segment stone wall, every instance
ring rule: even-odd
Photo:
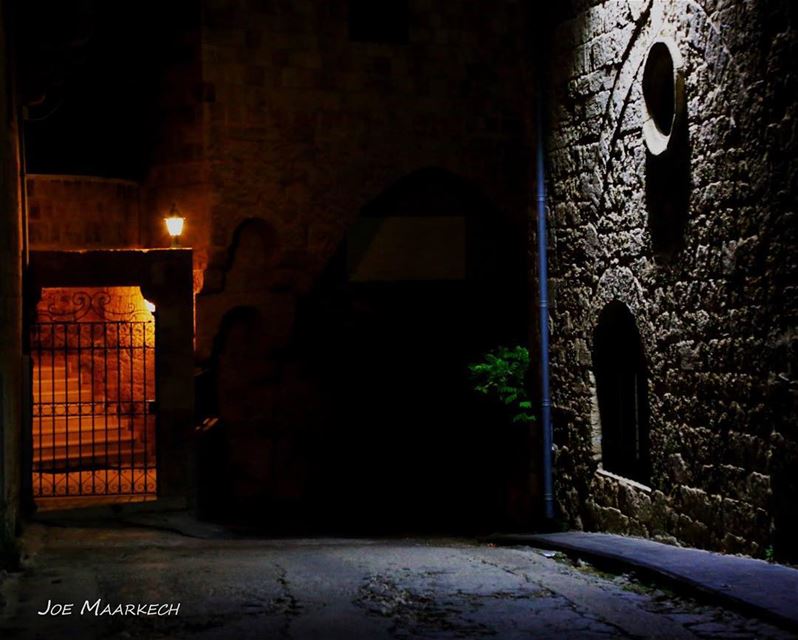
[[[553,305],[552,343],[558,507],[570,522],[584,528],[622,532],[701,547],[763,555],[773,548],[779,557],[797,557],[795,508],[798,454],[796,422],[796,245],[795,203],[796,41],[795,6],[789,2],[700,0],[652,1],[608,0],[604,2],[578,2],[554,33],[549,141]],[[596,407],[592,349],[598,314],[613,299],[625,304],[636,319],[648,368],[651,478],[646,486],[601,471],[601,419]],[[657,134],[646,121],[657,98],[642,90],[648,53],[656,39],[677,51],[671,107],[675,116],[666,152],[657,154]]]
[[[111,248],[129,248],[142,246],[143,235],[139,185],[134,182],[88,176],[28,175],[27,180],[30,244],[36,250]]]
[[[164,85],[165,125],[147,184],[148,213],[159,217],[174,201],[186,217],[185,243],[195,250],[197,358],[217,374],[213,393],[225,406],[213,408],[232,425],[231,443],[243,432],[251,439],[247,446],[238,445],[248,464],[236,460],[231,466],[252,477],[252,490],[289,500],[302,492],[299,469],[310,468],[308,448],[332,470],[337,464],[323,449],[318,431],[342,447],[346,436],[333,422],[328,386],[314,378],[309,363],[321,350],[300,329],[303,305],[319,305],[318,291],[340,275],[335,272],[323,282],[349,229],[368,205],[410,176],[448,176],[441,182],[463,184],[474,202],[488,202],[483,215],[502,217],[523,229],[528,206],[527,79],[526,3],[514,0],[438,4],[422,0],[410,0],[406,41],[380,41],[379,33],[350,35],[347,0],[278,2],[249,0],[201,0],[198,27],[179,36],[181,55],[174,55]],[[433,193],[412,215],[440,216]],[[166,243],[157,220],[151,221],[152,246]],[[321,320],[306,313],[304,322],[316,331]],[[330,484],[316,463],[319,485]],[[332,347],[340,337],[330,336],[322,346]],[[356,485],[339,494],[357,496]],[[424,310],[422,298],[416,299],[420,315]],[[284,472],[271,464],[278,457]],[[524,281],[525,266],[517,270]],[[250,489],[237,487],[240,496]]]
[[[197,293],[201,289],[207,260],[210,232],[208,221],[214,196],[210,185],[208,143],[206,127],[208,105],[213,96],[213,88],[203,82],[201,47],[203,31],[201,24],[202,0],[173,0],[170,4],[171,20],[161,62],[163,66],[158,97],[158,127],[151,165],[144,184],[142,203],[147,223],[143,226],[145,246],[165,247],[171,244],[162,219],[175,204],[186,219],[181,244],[194,247],[194,289]]]
[[[0,565],[4,564],[7,546],[14,537],[19,503],[20,480],[19,445],[21,419],[21,374],[22,370],[21,339],[22,313],[21,297],[22,241],[19,199],[19,179],[17,117],[13,92],[11,57],[5,25],[9,3],[0,2],[0,254],[3,258],[0,262]]]
[[[201,57],[193,65],[177,58],[167,76],[180,78],[178,85],[166,84],[164,98],[177,126],[165,129],[149,182],[153,216],[175,201],[187,216],[186,242],[195,249],[199,281],[210,295],[223,290],[240,226],[251,219],[262,220],[270,227],[269,268],[262,276],[290,295],[280,297],[288,306],[276,315],[291,315],[292,298],[307,291],[365,205],[399,179],[424,167],[439,167],[473,182],[500,208],[523,220],[527,199],[527,146],[524,133],[525,94],[524,4],[513,0],[464,4],[441,8],[426,2],[411,2],[407,44],[350,41],[346,1],[277,3],[240,0],[203,0],[199,43],[187,33],[183,50]],[[207,326],[198,323],[200,355],[207,356],[219,322]],[[212,295],[198,300],[198,322],[205,306],[215,306],[208,314],[218,319],[229,306]],[[166,242],[158,234],[152,244]]]

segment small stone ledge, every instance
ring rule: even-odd
[[[606,478],[617,482],[648,494],[650,495],[654,490],[650,487],[642,484],[634,480],[617,475],[602,468],[597,468],[594,474],[602,478]]]

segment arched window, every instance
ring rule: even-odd
[[[594,336],[593,362],[601,427],[602,466],[605,470],[645,484],[650,482],[650,470],[647,377],[646,366],[639,332],[634,318],[627,306],[619,301],[610,302],[601,312]]]

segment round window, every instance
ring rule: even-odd
[[[647,58],[643,78],[643,92],[647,110],[660,132],[666,135],[670,133],[673,124],[674,108],[674,84],[673,61],[666,45],[662,42],[657,42],[652,47]]]
[[[659,155],[667,148],[683,102],[683,83],[681,73],[682,62],[680,54],[673,43],[665,40],[658,40],[650,47],[645,63],[642,82],[644,109],[644,118],[643,131],[645,140],[650,152],[655,155]]]

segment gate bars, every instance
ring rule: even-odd
[[[46,497],[156,494],[155,415],[149,410],[155,399],[155,330],[153,321],[65,321],[61,322],[38,322],[31,325],[31,353],[33,360],[33,401],[32,424],[34,498]]]

